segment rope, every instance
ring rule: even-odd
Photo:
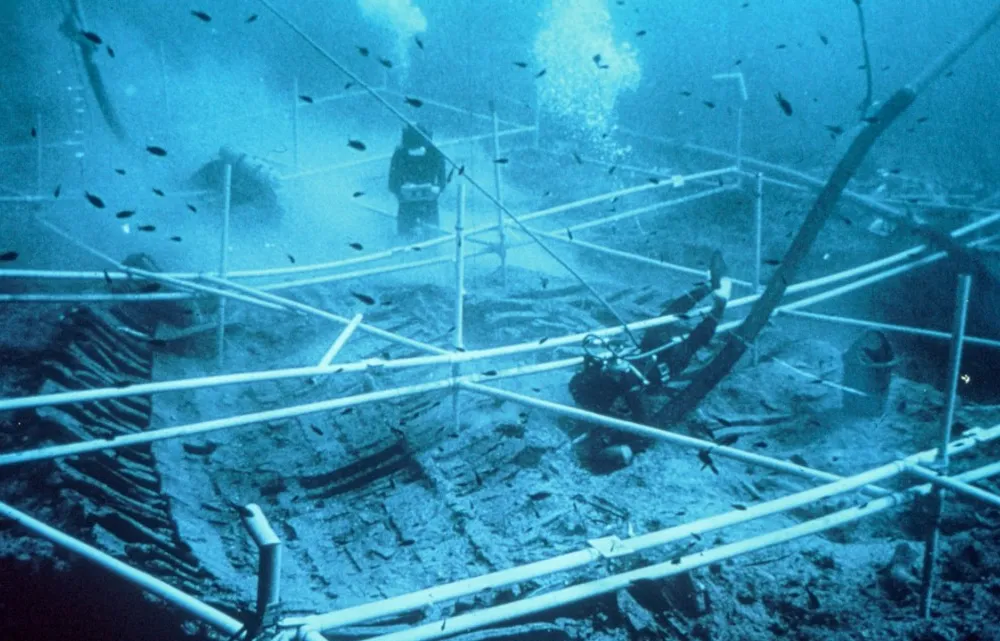
[[[604,297],[598,292],[577,272],[548,246],[497,199],[467,173],[463,171],[462,175],[472,187],[481,193],[504,214],[514,221],[518,227],[585,287],[595,299],[611,313],[634,344],[638,347],[640,343],[625,321]],[[355,84],[363,89],[404,124],[414,128],[429,145],[433,145],[433,141],[416,127],[416,123],[408,118],[362,79],[351,71],[288,18],[276,9],[269,0],[259,0],[276,18],[290,28],[318,53],[325,58],[341,72],[350,78]],[[442,156],[455,170],[461,169],[458,163],[439,149]]]

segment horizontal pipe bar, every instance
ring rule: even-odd
[[[126,564],[105,553],[42,522],[0,501],[0,517],[12,520],[35,534],[44,538],[59,546],[77,554],[126,581],[141,588],[194,617],[209,624],[227,634],[234,635],[243,628],[243,624],[239,621],[158,579]]]
[[[782,313],[786,315],[847,325],[895,332],[937,338],[951,341],[952,336],[950,333],[907,326],[868,321],[839,316],[792,310],[783,310]],[[963,343],[976,344],[1000,349],[1000,341],[982,338],[970,337],[963,337]]]
[[[640,581],[660,580],[743,555],[848,524],[891,508],[911,502],[924,490],[929,491],[929,485],[896,493],[795,525],[648,566],[505,604],[481,609],[453,617],[422,624],[406,630],[376,637],[369,641],[428,641],[533,615],[558,607],[628,588]]]
[[[906,467],[906,472],[934,484],[972,498],[996,508],[1000,508],[1000,496],[989,492],[949,476],[944,476],[935,471],[926,468],[914,462]]]
[[[700,192],[661,203],[657,203],[629,210],[595,220],[582,222],[568,227],[572,231],[580,231],[598,226],[616,222],[667,206],[684,204],[729,191],[733,191],[734,187],[729,185],[705,190]]]

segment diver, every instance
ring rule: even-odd
[[[584,339],[585,356],[582,369],[573,376],[569,384],[570,393],[579,407],[597,413],[625,418],[633,422],[645,424],[647,418],[644,402],[645,394],[670,395],[670,385],[686,378],[684,372],[697,351],[710,343],[723,316],[732,292],[732,283],[727,274],[728,270],[720,252],[715,251],[711,259],[709,280],[698,284],[662,307],[662,315],[676,315],[682,318],[701,301],[711,294],[712,308],[685,337],[683,328],[675,324],[654,327],[645,332],[637,350],[620,349],[601,338],[591,335]],[[646,449],[652,444],[649,439],[614,430],[601,428],[589,431],[583,442],[582,457],[594,471],[607,472],[627,465],[634,454]]]
[[[391,161],[388,183],[389,189],[396,197],[399,203],[397,222],[397,231],[402,236],[413,236],[417,229],[425,226],[439,227],[438,199],[446,183],[446,171],[444,156],[431,142],[433,135],[430,128],[422,124],[407,126],[403,128],[401,143],[394,152]]]

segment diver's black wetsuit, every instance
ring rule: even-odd
[[[403,133],[402,144],[396,148],[391,160],[388,184],[389,190],[400,200],[397,219],[397,230],[400,235],[410,235],[421,225],[439,227],[438,197],[446,182],[446,171],[444,158],[437,148],[427,143],[420,134],[407,128]],[[431,197],[415,200],[407,199],[407,189],[411,186],[435,187],[438,192]]]

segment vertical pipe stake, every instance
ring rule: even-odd
[[[221,241],[219,271],[219,279],[225,279],[228,271],[228,255],[230,224],[232,165],[228,163],[224,166],[224,177],[223,224],[221,236]],[[224,346],[226,315],[226,297],[220,297],[218,312],[218,322],[216,336],[217,356],[217,366],[222,368],[224,360]]]

